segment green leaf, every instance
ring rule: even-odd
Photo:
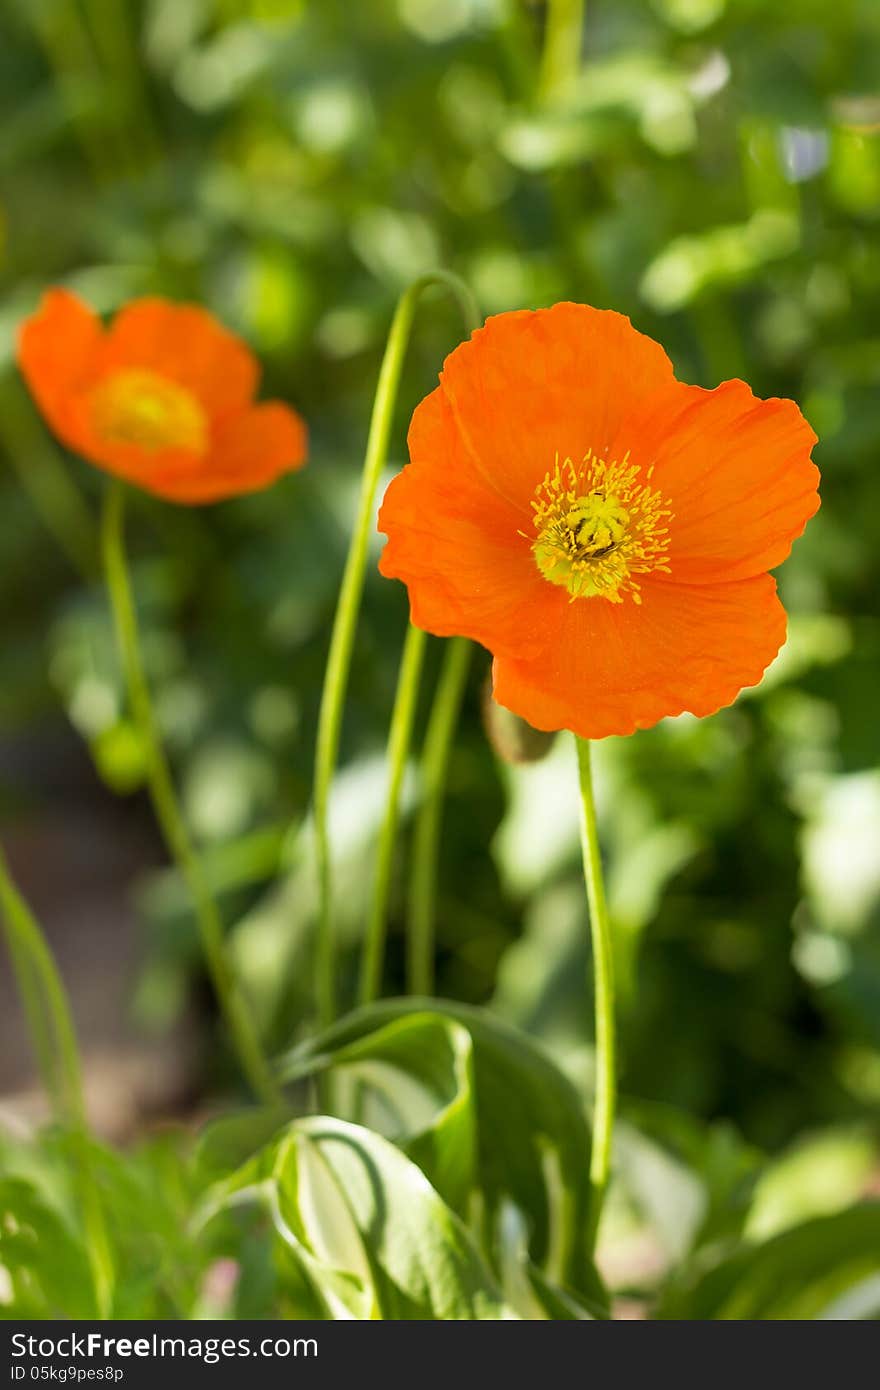
[[[607,1308],[602,1304],[580,1300],[569,1291],[552,1284],[534,1265],[528,1264],[526,1272],[538,1317],[548,1320],[606,1320],[608,1316]]]
[[[740,1237],[749,1214],[753,1191],[762,1163],[762,1154],[747,1145],[732,1126],[723,1122],[706,1124],[674,1107],[640,1100],[626,1105],[626,1117],[618,1122],[615,1144],[618,1178],[639,1211],[649,1222],[669,1257],[677,1263],[699,1248]]]
[[[666,1320],[803,1320],[880,1316],[880,1298],[865,1296],[876,1290],[880,1271],[880,1202],[859,1204],[832,1216],[818,1218],[785,1231],[763,1244],[741,1249],[691,1280],[680,1280],[668,1291],[656,1316]]]
[[[197,1195],[189,1158],[189,1140],[183,1131],[170,1130],[120,1154],[96,1142],[88,1143],[88,1160],[98,1188],[112,1246],[115,1275],[112,1312],[114,1318],[189,1317],[213,1254],[208,1245],[195,1245],[187,1226]],[[97,1316],[93,1298],[93,1279],[85,1244],[69,1135],[52,1127],[26,1140],[0,1133],[0,1259],[12,1282],[16,1316],[87,1318]]]
[[[276,1134],[289,1117],[285,1109],[273,1106],[252,1107],[234,1111],[211,1122],[200,1132],[195,1152],[195,1172],[205,1186],[220,1179],[244,1163]]]
[[[419,1167],[389,1141],[361,1126],[323,1116],[294,1121],[282,1135],[229,1179],[213,1188],[203,1214],[204,1220],[236,1203],[252,1199],[262,1202],[271,1215],[278,1240],[294,1264],[291,1293],[302,1304],[304,1279],[326,1318],[414,1320],[490,1320],[513,1317],[464,1224],[441,1199]]]
[[[117,1282],[113,1315],[118,1318],[180,1317],[190,1315],[210,1259],[210,1250],[193,1244],[188,1226],[196,1195],[185,1133],[170,1128],[121,1154],[96,1143],[91,1146],[91,1157],[115,1247]]]
[[[12,1297],[4,1302],[4,1315],[19,1318],[94,1318],[97,1314],[93,1293],[93,1280],[85,1250],[60,1214],[30,1182],[11,1176],[0,1183],[0,1268],[7,1273]]]
[[[503,1209],[499,1223],[500,1260],[502,1288],[506,1299],[521,1319],[530,1320],[605,1320],[609,1316],[607,1299],[603,1290],[601,1298],[580,1297],[547,1277],[528,1257],[526,1229],[522,1215],[509,1201]]]
[[[584,1240],[588,1199],[589,1133],[580,1098],[572,1084],[531,1040],[478,1008],[430,1000],[386,1001],[355,1012],[317,1038],[293,1050],[282,1063],[282,1075],[289,1080],[334,1067],[356,1067],[358,1075],[375,1087],[377,1066],[389,1069],[395,1085],[384,1084],[401,1107],[406,1080],[417,1082],[435,1105],[432,1112],[415,1116],[407,1129],[407,1114],[398,1114],[396,1136],[462,1215],[476,1192],[483,1209],[491,1261],[498,1268],[497,1227],[505,1203],[512,1202],[528,1224],[528,1256],[546,1277],[602,1303],[605,1295],[588,1256]]]
[[[433,1185],[452,1207],[462,1212],[476,1183],[478,1154],[473,1086],[473,1048],[468,1030],[450,1019],[427,1013],[409,1013],[332,1050],[332,1066],[355,1068],[361,1091],[360,1101],[373,1126],[396,1140],[428,1176]],[[323,1055],[313,1064],[311,1051],[323,1052],[320,1038],[297,1052],[298,1066],[303,1058],[306,1075],[324,1064]]]
[[[876,1144],[870,1130],[840,1126],[804,1136],[768,1164],[758,1178],[745,1231],[751,1238],[763,1240],[816,1216],[831,1214],[857,1201],[868,1188],[877,1162]]]

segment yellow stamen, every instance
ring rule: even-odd
[[[92,418],[95,429],[104,439],[114,443],[136,445],[148,450],[175,448],[202,453],[207,446],[207,421],[200,403],[190,391],[158,373],[144,369],[125,369],[111,374],[98,386],[92,398]]]
[[[537,567],[547,580],[568,590],[572,600],[587,597],[602,597],[619,604],[627,597],[641,603],[640,584],[634,576],[655,571],[670,572],[665,553],[669,545],[668,521],[672,515],[658,491],[650,486],[653,465],[645,473],[625,455],[622,460],[607,461],[588,451],[578,466],[567,457],[561,465],[557,454],[554,470],[546,474],[533,499],[534,524],[538,534],[532,545]]]

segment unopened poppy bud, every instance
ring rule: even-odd
[[[492,678],[488,674],[482,690],[482,706],[483,722],[487,737],[493,749],[501,760],[510,764],[534,763],[542,760],[550,752],[557,734],[537,730],[520,716],[500,705],[492,697]]]

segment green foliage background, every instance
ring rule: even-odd
[[[647,1213],[673,1249],[694,1189],[709,1206],[758,1149],[794,1165],[761,1207],[762,1234],[843,1204],[876,1184],[876,1125],[880,1086],[880,789],[877,722],[880,566],[880,9],[873,0],[589,0],[578,70],[540,60],[545,6],[508,0],[78,0],[7,0],[0,19],[0,550],[0,729],[12,737],[68,717],[89,743],[99,775],[120,795],[137,795],[141,752],[125,717],[105,601],[96,577],[95,518],[102,477],[61,454],[36,417],[12,365],[16,327],[46,285],[63,281],[106,312],[135,294],[199,299],[251,342],[265,365],[265,392],[291,400],[309,421],[310,467],[262,496],[194,511],[134,498],[133,549],[153,682],[193,827],[207,854],[241,961],[276,1047],[292,1045],[311,1029],[309,954],[314,901],[306,826],[317,700],[384,335],[399,291],[417,272],[443,262],[471,282],[485,314],[567,298],[617,308],[665,345],[681,378],[707,386],[742,375],[760,395],[792,395],[818,432],[823,507],[778,578],[791,617],[789,644],[759,690],[702,724],[685,717],[598,749],[599,791],[623,991],[624,1192],[616,1209],[621,1241]],[[545,1043],[580,1085],[589,1084],[592,1056],[582,980],[587,967],[572,750],[562,737],[546,762],[514,770],[497,763],[482,729],[483,656],[478,658],[453,763],[442,863],[438,993],[468,1003],[486,1003]],[[406,615],[404,591],[372,575],[358,641],[334,820],[348,997],[382,794],[382,756]],[[155,873],[139,885],[150,954],[141,1007],[167,1020],[198,955],[180,884]],[[441,297],[423,303],[401,394],[392,463],[403,463],[406,420],[461,332]],[[397,894],[387,992],[402,989],[401,895]],[[40,810],[1,786],[7,819]]]

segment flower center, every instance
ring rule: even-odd
[[[668,522],[672,515],[658,491],[650,486],[653,464],[643,477],[638,466],[630,463],[628,452],[621,461],[607,461],[588,451],[579,464],[557,458],[552,472],[548,472],[536,491],[532,505],[537,536],[531,545],[538,569],[548,581],[567,589],[572,599],[600,596],[618,604],[628,596],[636,603],[641,602],[640,585],[635,576],[655,571],[670,572],[665,553],[669,545]]]
[[[127,369],[112,373],[97,387],[92,399],[92,419],[97,432],[109,442],[139,446],[148,450],[176,448],[203,453],[207,443],[207,423],[202,407],[190,391],[160,374],[144,369]]]

